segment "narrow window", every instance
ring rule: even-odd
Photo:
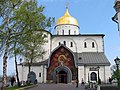
[[[65,44],[63,45],[66,45],[66,41],[62,42]]]
[[[76,31],[74,31],[74,35],[76,35]]]
[[[93,41],[92,44],[92,48],[95,48],[95,45]]]
[[[70,47],[73,47],[73,42],[71,42],[70,45]]]
[[[69,31],[69,36],[70,34],[70,29]]]
[[[62,35],[64,35],[64,30],[62,30]]]
[[[88,43],[84,42],[84,48],[87,48],[87,44]]]
[[[57,31],[57,36],[59,33],[59,31]]]
[[[60,45],[61,45],[60,41],[59,44]]]
[[[41,77],[41,73],[39,73],[39,77]]]

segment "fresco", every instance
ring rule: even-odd
[[[60,47],[52,53],[50,60],[49,66],[47,70],[47,73],[48,79],[52,79],[52,73],[53,73],[55,68],[59,66],[64,66],[68,67],[71,71],[72,73],[73,79],[75,79],[76,73],[76,69],[73,55],[70,51],[65,48],[65,47],[62,46]]]

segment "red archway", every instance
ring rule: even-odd
[[[62,45],[60,46],[53,51],[48,62],[47,76],[47,80],[53,80],[54,69],[57,67],[62,66],[68,67],[71,71],[72,75],[72,80],[76,80],[77,72],[76,74],[77,70],[76,67],[76,63],[74,59],[75,59],[73,54],[71,50],[70,50],[66,47]]]

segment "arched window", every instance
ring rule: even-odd
[[[61,42],[59,42],[59,45],[61,45]]]
[[[59,31],[57,31],[57,36],[59,33]]]
[[[91,81],[97,81],[97,74],[94,72],[92,72],[91,75]]]
[[[84,48],[87,48],[87,44],[88,43],[84,42]]]
[[[65,44],[63,45],[66,45],[66,41],[62,42]]]
[[[64,30],[62,30],[62,35],[64,35]]]
[[[95,48],[95,44],[96,43],[92,42],[92,48]]]
[[[73,42],[70,42],[70,47],[73,47]]]
[[[74,31],[74,35],[76,35],[76,31]]]
[[[70,29],[69,31],[69,36],[70,34]]]

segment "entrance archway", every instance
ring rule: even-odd
[[[91,81],[97,81],[97,74],[94,72],[92,72],[91,75]]]
[[[68,67],[64,66],[59,66],[55,68],[53,75],[53,81],[57,83],[71,83],[72,79],[72,73],[70,69]]]
[[[31,71],[28,75],[28,80],[27,78],[28,82],[33,83],[35,83],[36,77],[36,76],[35,72]]]
[[[61,70],[62,71],[59,71],[58,75],[58,79],[59,83],[67,83],[67,73],[65,71]]]

